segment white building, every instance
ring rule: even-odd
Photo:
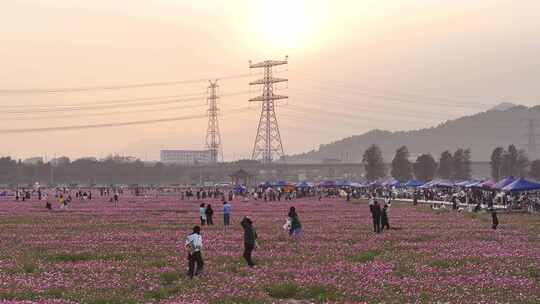
[[[207,163],[211,162],[211,154],[209,150],[160,150],[160,162],[168,164],[178,164],[191,165],[199,163]]]
[[[43,157],[32,157],[24,160],[23,163],[29,165],[36,165],[44,162],[44,161]]]

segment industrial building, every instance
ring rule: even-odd
[[[202,163],[211,163],[212,159],[211,151],[207,150],[160,150],[160,162],[168,164],[173,164],[192,165]]]

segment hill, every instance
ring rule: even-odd
[[[514,143],[518,148],[527,149],[528,118],[538,118],[539,125],[536,131],[540,131],[540,106],[529,107],[512,105],[505,103],[484,112],[444,122],[434,127],[418,130],[393,132],[381,130],[373,130],[361,135],[353,136],[328,144],[320,145],[319,149],[296,155],[288,156],[288,162],[318,162],[328,159],[338,159],[345,162],[361,162],[363,152],[372,144],[376,144],[382,149],[385,161],[391,161],[397,148],[403,145],[408,146],[412,159],[423,153],[432,153],[436,159],[445,150],[453,150],[457,147],[472,148],[472,161],[488,161],[492,151],[496,146],[507,146]],[[535,159],[538,155],[530,155],[529,159]]]

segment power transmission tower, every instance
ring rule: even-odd
[[[274,157],[281,158],[284,156],[284,152],[275,110],[275,100],[285,99],[289,96],[277,95],[273,93],[274,87],[274,83],[285,82],[289,79],[281,78],[274,78],[272,74],[274,66],[284,65],[288,64],[288,56],[282,61],[268,60],[253,64],[250,62],[250,69],[259,68],[264,68],[264,74],[263,78],[249,83],[252,85],[262,85],[262,95],[248,100],[252,102],[261,100],[262,104],[261,114],[255,139],[252,155],[253,160],[261,159],[263,164],[269,164],[273,161]]]
[[[218,118],[219,110],[217,105],[217,101],[219,98],[217,95],[217,91],[218,87],[217,83],[218,79],[214,81],[209,81],[210,83],[208,90],[209,95],[207,99],[208,107],[207,113],[208,115],[208,126],[206,138],[206,146],[210,153],[211,163],[217,163],[219,159],[223,160],[223,156],[221,144],[221,138],[219,128],[219,123]]]

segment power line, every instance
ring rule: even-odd
[[[181,80],[177,81],[155,82],[120,85],[95,86],[73,87],[47,88],[19,89],[0,89],[0,94],[4,95],[11,94],[36,94],[59,93],[79,92],[90,91],[97,91],[116,90],[140,88],[152,87],[167,86],[205,82],[210,78],[201,78],[199,79]],[[243,74],[229,75],[218,77],[218,79],[225,80],[249,77],[252,75],[248,74]]]
[[[146,120],[131,121],[127,122],[94,124],[80,125],[64,126],[54,127],[32,128],[4,129],[0,129],[0,134],[27,133],[45,132],[58,131],[79,130],[84,129],[93,129],[115,127],[138,125],[154,124],[158,123],[188,120],[204,118],[208,116],[205,114],[198,115],[191,115],[158,119]],[[239,108],[233,113],[228,113],[228,115],[233,115],[251,109],[248,107],[242,107],[244,108]]]
[[[84,111],[93,110],[123,108],[127,106],[132,107],[138,107],[153,106],[171,104],[192,101],[197,101],[202,99],[205,97],[196,97],[158,101],[133,102],[116,104],[108,105],[107,106],[101,105],[78,106],[54,107],[50,109],[48,108],[26,109],[0,111],[0,113],[5,114],[20,114],[43,113],[66,112]],[[235,96],[244,95],[250,93],[247,91],[234,92],[234,93],[225,94],[222,96]]]
[[[128,111],[107,112],[91,113],[84,113],[80,115],[67,114],[63,115],[36,116],[7,117],[2,119],[4,121],[17,121],[38,120],[49,119],[72,118],[81,118],[99,116],[107,116],[129,114],[133,114],[153,112],[171,111],[176,110],[181,110],[199,108],[206,106],[206,104],[196,104],[196,105],[169,107],[154,109],[147,109]]]

